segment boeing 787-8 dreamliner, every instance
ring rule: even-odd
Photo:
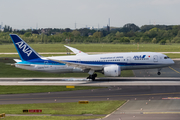
[[[152,69],[157,68],[157,73],[158,75],[162,74],[160,72],[161,68],[174,64],[174,61],[172,60],[167,56],[163,54],[154,52],[137,52],[117,53],[99,54],[93,55],[89,55],[75,48],[67,46],[64,47],[66,47],[76,54],[77,55],[65,56],[45,57],[41,56],[16,34],[10,34],[10,36],[21,59],[21,60],[17,59],[13,59],[16,61],[15,65],[16,67],[28,70],[47,72],[58,73],[76,73],[80,72],[84,73],[88,73],[90,75],[86,78],[94,80],[97,76],[98,75],[94,72],[99,72],[105,75],[105,76],[116,77],[120,76],[122,70],[148,69]]]

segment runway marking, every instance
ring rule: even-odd
[[[30,100],[37,99],[35,100],[40,99],[45,99],[43,100],[48,99],[55,99],[55,98],[57,99],[60,98],[58,99],[62,98],[60,99],[67,98],[75,98],[79,99],[80,97],[87,98],[91,98],[89,97],[96,98],[111,97],[119,97],[117,96],[121,97],[125,96],[124,97],[128,96],[126,97],[131,96],[143,96],[158,95],[163,95],[176,94],[180,94],[180,92],[174,92],[172,93],[160,93],[146,94],[141,94],[127,95],[115,95],[101,96],[83,96],[69,97],[46,97],[42,98],[44,97],[40,98],[16,98],[12,99],[14,98],[6,99],[0,99],[0,101],[7,100],[13,100],[11,99],[16,100],[27,100],[32,99]]]
[[[176,72],[176,73],[180,74],[180,72],[169,66],[169,68]]]
[[[167,98],[161,98],[164,99],[180,99],[180,97],[169,97]]]
[[[180,114],[180,112],[143,112],[143,114]]]

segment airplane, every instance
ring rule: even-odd
[[[174,61],[167,56],[163,54],[154,52],[138,52],[116,53],[111,53],[103,54],[89,55],[75,48],[68,46],[64,45],[65,47],[69,49],[77,55],[65,56],[44,57],[40,55],[34,50],[23,40],[17,35],[15,34],[10,34],[10,36],[20,57],[21,60],[17,59],[13,59],[16,61],[15,66],[15,67],[24,69],[29,70],[45,72],[58,73],[87,73],[90,75],[86,78],[94,81],[97,76],[96,72],[102,73],[106,76],[111,77],[117,77],[121,75],[121,71],[124,70],[148,69],[158,69],[157,75],[158,74],[159,75],[162,73],[160,72],[162,68],[167,67],[174,64]]]

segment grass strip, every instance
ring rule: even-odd
[[[80,50],[84,52],[180,52],[180,45],[175,43],[175,44],[164,45],[156,44],[139,44],[139,48],[138,49],[137,44],[106,44],[100,43],[102,44],[73,44],[69,45]],[[40,52],[67,52],[67,50],[64,46],[64,44],[54,43],[56,44],[29,44],[35,51]],[[5,52],[7,53],[12,52],[17,52],[13,44],[3,44],[5,45],[0,45],[0,52]]]
[[[164,54],[166,55],[172,59],[175,58],[180,58],[180,54]]]
[[[20,59],[19,56],[20,55],[14,54],[0,54],[0,57],[9,58],[15,58]],[[164,54],[171,58],[173,59],[174,58],[180,58],[180,54],[178,53],[168,53]],[[68,56],[65,54],[40,54],[45,57],[59,56]],[[73,54],[72,53],[72,55],[73,55]]]
[[[94,89],[105,88],[103,87],[99,87],[83,86],[75,86],[75,88],[66,88],[66,86],[0,86],[0,94],[15,94],[30,93],[36,93],[51,92],[55,92],[68,91],[83,90]]]
[[[60,73],[62,74],[54,73],[47,73],[35,71],[31,71],[18,68],[10,66],[9,63],[13,62],[12,58],[10,58],[7,60],[6,60],[2,58],[1,60],[0,58],[0,66],[1,70],[0,73],[0,77],[74,77],[72,78],[80,77],[84,77],[84,78],[88,77],[88,74],[86,73]],[[132,77],[134,76],[132,70],[125,70],[127,71],[122,71],[121,74],[122,77]],[[97,73],[98,77],[104,77],[104,75],[100,73]]]
[[[126,71],[121,71],[121,76],[119,77],[134,77],[133,71],[131,70],[124,70]]]
[[[5,120],[78,120],[93,119],[101,118],[104,116],[67,116],[69,117],[65,116],[9,116],[5,117]]]
[[[115,100],[109,101],[91,101],[87,104],[79,104],[78,102],[60,103],[49,103],[31,104],[16,104],[0,105],[0,113],[13,114],[23,114],[22,111],[24,109],[42,109],[42,113],[33,113],[36,114],[51,114],[74,115],[91,114],[98,115],[108,114],[112,112],[125,103],[125,99],[124,101]],[[30,114],[32,114],[31,112]]]

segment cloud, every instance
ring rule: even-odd
[[[153,5],[171,5],[180,4],[180,0],[152,0],[151,3]]]

